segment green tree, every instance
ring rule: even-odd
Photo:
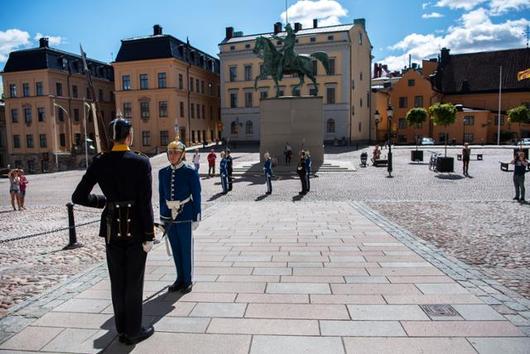
[[[457,112],[456,108],[453,104],[449,103],[435,103],[434,105],[430,106],[428,111],[435,125],[441,125],[445,126],[445,157],[447,157],[447,145],[448,141],[447,126],[455,123],[456,119],[456,112]]]
[[[426,121],[428,117],[428,113],[427,110],[422,107],[416,107],[418,108],[413,108],[407,112],[406,119],[409,126],[414,126],[415,137],[416,145],[416,150],[418,150],[418,146],[417,144],[418,140],[417,129],[419,129],[419,126]]]
[[[518,123],[519,127],[519,133],[520,131],[520,127],[521,123],[525,123],[526,124],[530,123],[530,111],[526,105],[520,105],[518,106],[513,108],[509,110],[508,111],[508,119],[510,123]]]

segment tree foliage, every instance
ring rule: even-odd
[[[456,122],[456,113],[457,112],[456,108],[453,104],[449,103],[436,103],[429,107],[429,113],[435,125],[440,125],[447,126]]]
[[[530,111],[526,105],[521,105],[511,109],[507,112],[508,114],[510,124],[511,123],[530,123]]]

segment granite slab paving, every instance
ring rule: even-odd
[[[167,256],[164,244],[156,246],[148,256],[144,300],[144,324],[154,324],[156,332],[151,338],[135,346],[119,344],[114,328],[108,278],[104,263],[44,295],[19,306],[0,322],[0,353],[33,352],[88,353],[422,353],[492,353],[501,348],[503,353],[530,353],[528,330],[529,304],[506,293],[485,291],[485,285],[494,283],[473,268],[446,256],[382,217],[361,202],[230,202],[212,210],[195,232],[195,286],[190,294],[168,294],[166,288],[176,276],[171,257]],[[421,304],[450,305],[453,315],[449,317],[429,315]],[[495,307],[490,298],[495,299],[505,307]]]

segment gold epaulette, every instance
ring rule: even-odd
[[[144,157],[149,158],[147,155],[139,151],[133,150],[130,151],[140,156]]]

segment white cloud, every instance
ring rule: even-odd
[[[340,24],[341,22],[339,18],[347,16],[348,12],[338,1],[332,0],[299,0],[287,9],[288,20],[290,23],[299,22],[302,24],[303,28],[311,28],[313,19],[319,19],[319,26],[326,26]],[[283,11],[280,16],[281,20],[285,22],[286,11]]]
[[[499,23],[493,23],[486,9],[479,8],[461,16],[456,25],[449,27],[445,34],[423,34],[413,33],[408,35],[402,40],[390,47],[390,50],[401,51],[401,54],[389,56],[380,61],[389,65],[392,70],[401,69],[408,61],[408,56],[412,54],[412,59],[416,62],[437,56],[443,47],[449,48],[453,54],[460,53],[486,51],[523,47],[525,43],[525,27],[530,24],[529,20],[522,18],[518,20],[509,20]]]
[[[439,0],[436,4],[437,7],[448,7],[451,9],[463,9],[467,11],[468,11],[483,3],[487,1],[488,0]]]
[[[491,0],[490,5],[490,13],[493,15],[499,15],[511,11],[518,11],[530,8],[530,0]]]
[[[433,13],[426,14],[422,14],[422,19],[440,18],[445,16],[437,12],[431,12]]]
[[[422,9],[424,10],[431,5],[431,2],[425,2],[427,3],[422,3]]]
[[[34,40],[36,41],[40,41],[38,40],[43,37],[47,37],[49,41],[49,46],[57,46],[61,44],[65,43],[65,38],[60,36],[56,36],[44,35],[39,32],[34,36]]]
[[[10,52],[18,49],[23,48],[31,44],[30,40],[30,36],[28,32],[22,31],[18,29],[9,29],[5,31],[0,31],[0,62],[6,62]]]

